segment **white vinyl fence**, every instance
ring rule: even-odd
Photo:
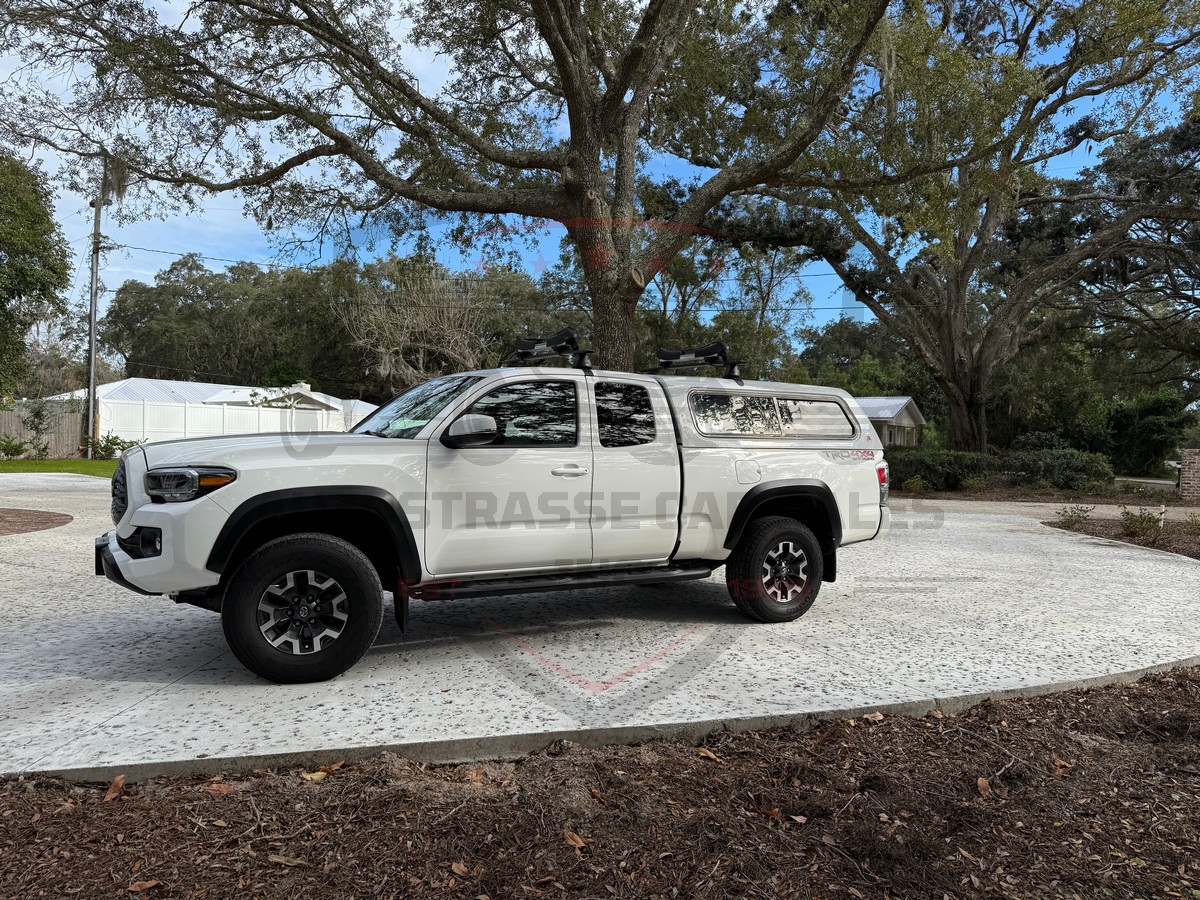
[[[155,441],[194,437],[257,433],[309,433],[323,431],[344,432],[354,424],[342,411],[309,410],[258,406],[249,407],[222,405],[101,400],[99,404],[99,435],[104,436],[111,434],[126,440]]]

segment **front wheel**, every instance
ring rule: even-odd
[[[382,588],[373,564],[358,548],[340,538],[318,533],[302,533],[272,540],[251,555],[240,567],[228,585],[222,607],[222,626],[231,651],[246,668],[265,679],[279,683],[315,682],[332,679],[350,668],[371,648],[382,622]]]
[[[753,521],[726,563],[727,588],[736,606],[748,617],[765,622],[784,622],[799,618],[811,608],[820,589],[823,575],[823,558],[819,542],[808,527],[793,519],[782,517],[768,517]]]

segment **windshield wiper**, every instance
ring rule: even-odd
[[[391,436],[381,431],[373,430],[365,430],[356,433],[362,434],[384,438],[388,438]]]

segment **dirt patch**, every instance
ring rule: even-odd
[[[1194,525],[1187,521],[1179,521],[1167,520],[1160,534],[1155,538],[1136,537],[1124,535],[1122,524],[1119,520],[1091,519],[1068,528],[1059,522],[1048,521],[1044,524],[1083,534],[1110,539],[1176,553],[1200,560],[1200,523]]]
[[[9,508],[0,508],[0,536],[44,530],[61,526],[69,523],[74,520],[71,515],[45,511]]]
[[[0,785],[0,896],[71,895],[90,897],[543,897],[706,898],[710,897],[893,898],[1195,897],[1200,883],[1200,669],[1153,675],[1135,684],[983,704],[960,716],[874,717],[828,722],[806,735],[784,730],[712,737],[702,749],[677,741],[593,750],[561,744],[517,762],[424,767],[387,754],[353,766],[252,772],[239,777],[162,779],[129,786],[80,786],[42,777]]]

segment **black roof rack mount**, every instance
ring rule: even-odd
[[[568,327],[547,338],[517,338],[515,353],[501,363],[502,367],[510,367],[535,364],[543,360],[554,358],[565,358],[572,367],[587,371],[591,369],[590,350],[580,348],[578,344],[578,336],[575,329]]]
[[[739,384],[744,384],[739,368],[741,361],[729,360],[730,350],[725,342],[716,342],[707,346],[691,350],[679,350],[659,349],[657,353],[659,364],[657,371],[662,371],[679,368],[693,368],[703,366],[720,366],[724,368],[723,377],[733,379]]]

